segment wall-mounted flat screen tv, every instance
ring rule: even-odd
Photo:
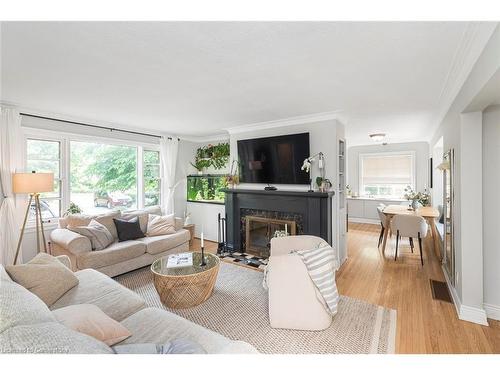
[[[252,139],[239,140],[237,143],[240,166],[240,181],[246,183],[289,184],[309,184],[310,175],[301,169],[304,159],[310,156],[309,133],[296,134]]]

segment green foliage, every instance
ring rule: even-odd
[[[224,202],[225,193],[220,190],[227,187],[227,184],[225,176],[188,176],[187,181],[187,197],[188,201],[205,201]]]
[[[198,148],[196,153],[195,162],[190,164],[194,167],[199,171],[208,168],[212,166],[216,169],[220,169],[224,168],[227,164],[229,160],[230,150],[229,143],[221,143],[216,145],[212,145],[210,144],[206,146]]]
[[[68,208],[64,214],[64,216],[66,216],[70,214],[78,214],[82,213],[82,209],[76,204],[74,202],[70,202],[69,208]]]

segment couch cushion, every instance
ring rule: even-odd
[[[70,230],[75,232],[88,238],[91,242],[92,250],[102,250],[110,245],[115,240],[113,236],[109,230],[102,224],[93,219],[92,219],[88,226],[72,227]]]
[[[146,237],[136,241],[144,243],[147,247],[146,252],[153,255],[169,250],[184,243],[189,241],[190,237],[189,231],[183,229],[173,234],[150,237]]]
[[[80,214],[71,214],[67,216],[59,221],[59,226],[62,228],[66,228],[70,229],[75,227],[84,226],[88,226],[92,219],[96,220],[98,222],[103,225],[108,229],[115,239],[117,238],[117,234],[116,229],[114,225],[113,218],[119,218],[121,214],[119,210],[115,210],[102,215],[93,215],[95,216]]]
[[[175,222],[174,213],[169,215],[162,216],[158,215],[149,215],[149,218],[147,226],[147,230],[146,235],[150,237],[156,236],[174,234],[176,231],[175,226]]]
[[[6,267],[7,272],[12,279],[17,283],[21,285],[36,295],[41,299],[49,306],[51,305],[65,293],[78,284],[78,280],[71,270],[65,266],[54,257],[45,253],[39,253],[31,260],[27,264],[14,265]]]
[[[64,307],[59,309],[53,310],[53,313],[58,322],[73,330],[90,336],[110,346],[118,343],[131,336],[131,334],[125,327],[115,320],[106,315],[103,311],[96,306],[91,304],[79,304]]]
[[[124,242],[116,242],[112,244],[104,250],[90,252],[79,254],[77,258],[77,265],[79,269],[90,268],[99,268],[105,266],[116,264],[120,262],[138,257],[146,252],[146,247],[144,243],[137,241],[126,241]]]
[[[105,344],[91,337],[72,330],[59,323],[53,322],[30,325],[20,325],[9,329],[0,334],[0,353],[21,353],[25,354],[34,353],[55,353],[78,354],[109,354],[113,353],[112,349]]]
[[[115,218],[113,219],[117,231],[118,237],[119,242],[134,240],[145,237],[144,233],[141,229],[139,222],[139,218],[137,217],[128,220]]]
[[[77,304],[92,304],[97,306],[106,314],[113,319],[120,321],[137,311],[145,307],[145,303],[143,299],[135,293],[115,281],[109,277],[93,269],[87,269],[76,272],[75,275],[79,280],[79,284],[58,300],[55,304],[51,306],[51,310]]]
[[[46,305],[41,299],[20,285],[11,280],[5,271],[2,265],[0,265],[0,310],[1,314],[0,325],[0,333],[12,327],[19,325],[25,325],[50,322],[55,322],[55,318]]]
[[[118,237],[116,227],[114,223],[113,219],[122,217],[120,211],[112,211],[112,212],[102,215],[95,217],[95,220],[106,227],[108,230],[113,236],[116,240]]]
[[[233,341],[215,332],[187,320],[179,316],[164,310],[156,308],[146,308],[132,315],[121,322],[132,334],[132,336],[120,344],[149,343],[162,344],[177,339],[185,339],[199,343],[207,353],[258,353],[252,345],[239,341]]]
[[[149,215],[149,213],[145,211],[142,210],[123,212],[120,218],[124,220],[129,221],[133,219],[138,218],[140,227],[142,232],[146,234]]]

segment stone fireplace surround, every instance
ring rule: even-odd
[[[227,244],[230,251],[245,251],[245,216],[249,215],[296,221],[296,234],[306,234],[315,235],[324,239],[332,245],[332,199],[334,192],[321,193],[317,192],[279,190],[275,191],[244,189],[225,189],[225,207],[227,222]]]

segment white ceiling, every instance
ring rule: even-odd
[[[368,133],[387,133],[389,142],[427,140],[441,109],[448,76],[467,27],[465,22],[397,22],[393,23],[345,22],[118,22],[27,22],[7,23],[2,24],[2,101],[41,111],[188,136],[206,136],[222,133],[223,129],[247,124],[339,110],[347,124],[347,136],[351,145],[370,143]]]

